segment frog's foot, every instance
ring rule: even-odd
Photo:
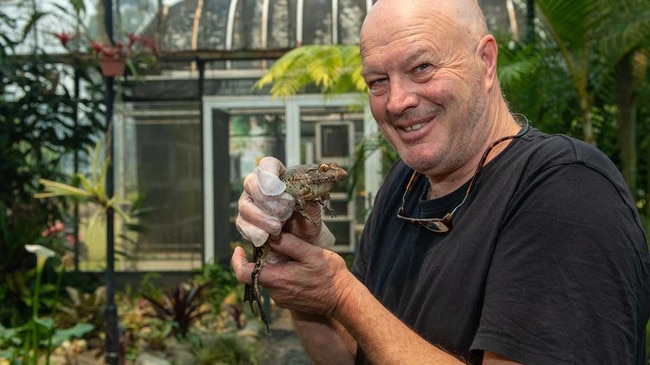
[[[332,206],[330,194],[329,192],[322,194],[320,198],[316,199],[317,202],[327,210],[332,218],[336,217],[336,214]]]
[[[327,210],[332,218],[336,217],[336,214],[331,205],[331,201],[329,199],[327,200],[316,199],[315,201],[317,202]],[[300,215],[309,221],[315,226],[317,226],[317,224],[309,214],[305,211],[303,206],[299,204],[296,204],[295,209]]]
[[[267,327],[267,331],[269,331],[269,327],[268,320],[264,311],[262,303],[259,280],[259,276],[264,265],[270,249],[268,242],[259,247],[253,247],[253,259],[255,263],[255,266],[251,274],[251,284],[246,284],[244,291],[244,301],[248,301],[252,312],[256,313],[254,302],[259,310],[261,319]]]
[[[302,204],[296,204],[295,209],[300,215],[309,221],[315,226],[317,226],[317,224],[305,210]]]
[[[331,200],[329,198],[325,200],[319,200],[319,202],[330,214],[330,215],[332,218],[336,217],[336,214],[331,204]]]

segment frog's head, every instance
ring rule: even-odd
[[[332,181],[339,181],[344,179],[347,177],[347,173],[345,169],[341,168],[337,163],[320,163],[317,168],[318,174],[325,177],[324,179]]]

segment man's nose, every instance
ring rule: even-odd
[[[407,110],[418,105],[418,97],[415,91],[414,83],[404,77],[403,79],[391,80],[390,84],[388,100],[386,107],[388,113],[400,115]]]

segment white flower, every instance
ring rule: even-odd
[[[55,252],[50,249],[40,245],[25,245],[25,249],[29,252],[34,253],[37,257],[37,270],[41,271],[47,259],[55,256]]]

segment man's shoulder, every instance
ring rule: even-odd
[[[517,148],[520,155],[538,163],[543,166],[550,167],[565,164],[583,164],[595,169],[610,172],[618,171],[610,159],[600,150],[594,146],[576,138],[561,134],[550,134],[542,132],[536,129],[532,129],[530,133],[522,137],[523,143],[519,144]]]

